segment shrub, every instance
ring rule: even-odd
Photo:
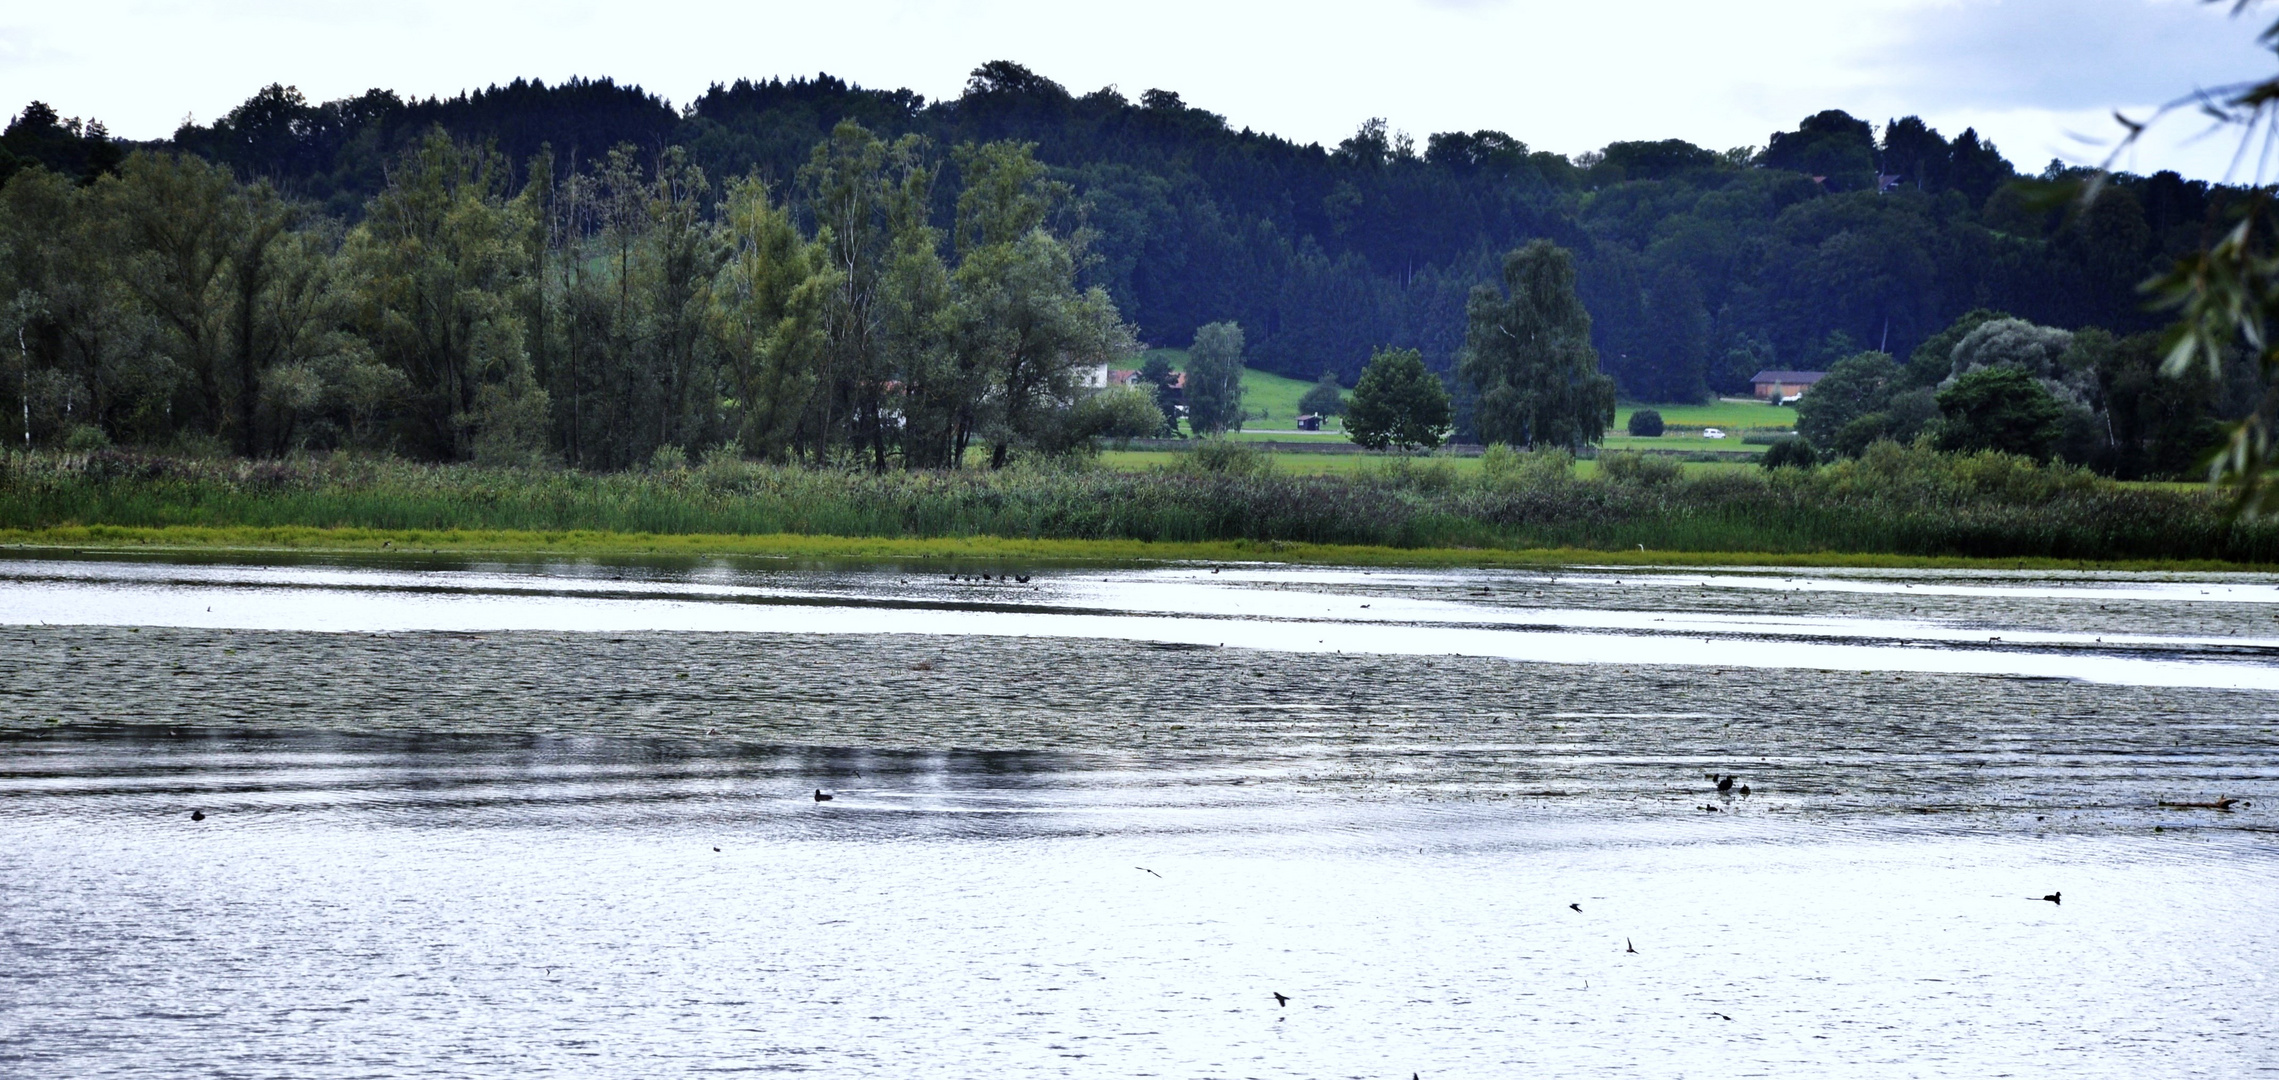
[[[1632,451],[1621,451],[1601,455],[1598,460],[1600,475],[1612,482],[1646,485],[1665,484],[1676,480],[1683,474],[1683,466],[1677,461],[1669,458]]]
[[[745,460],[743,448],[739,440],[731,439],[705,451],[702,457],[701,471],[704,481],[716,488],[733,488],[748,482],[761,471],[761,467]]]
[[[74,453],[89,453],[107,448],[111,445],[111,441],[101,428],[86,424],[79,424],[73,426],[63,440],[63,450]]]
[[[1834,436],[1832,448],[1835,452],[1847,457],[1857,457],[1875,442],[1891,438],[1893,434],[1891,417],[1885,412],[1872,412],[1856,418],[1844,425]]]
[[[1317,382],[1305,392],[1297,407],[1301,414],[1310,413],[1326,417],[1344,414],[1346,406],[1344,396],[1334,372],[1325,371]]]
[[[1144,389],[1129,387],[1113,387],[1096,392],[1076,404],[1073,424],[1081,437],[1106,437],[1122,442],[1152,435],[1163,427],[1165,418],[1151,393]]]
[[[1659,437],[1664,433],[1665,427],[1663,418],[1657,410],[1649,409],[1640,409],[1633,412],[1628,419],[1627,428],[1629,434],[1636,437]]]
[[[1790,468],[1809,469],[1817,465],[1820,456],[1808,439],[1799,437],[1774,443],[1760,459],[1760,463],[1765,469]]]
[[[1386,486],[1421,492],[1440,493],[1452,489],[1456,483],[1456,473],[1452,462],[1445,459],[1419,459],[1397,456],[1374,463],[1361,472],[1364,478]]]
[[[1975,369],[1953,380],[1938,392],[1936,400],[1945,417],[1939,433],[1942,449],[1967,452],[1988,450],[2048,461],[2066,430],[2067,409],[2033,376],[2016,366]]]
[[[1899,383],[1901,369],[1887,353],[1861,352],[1838,361],[1796,404],[1798,433],[1820,445],[1835,445],[1842,429],[1862,416],[1885,411]]]
[[[678,445],[666,444],[657,447],[650,457],[650,469],[654,472],[678,472],[687,470],[689,462],[687,453]]]
[[[1346,427],[1350,440],[1366,448],[1436,448],[1446,435],[1452,417],[1451,400],[1442,382],[1425,367],[1419,350],[1383,348],[1371,357],[1358,382],[1348,406]]]
[[[1181,456],[1180,465],[1188,471],[1210,474],[1248,476],[1263,474],[1271,470],[1271,455],[1249,444],[1220,438],[1200,439],[1195,446]]]
[[[1480,474],[1483,485],[1491,490],[1506,491],[1549,487],[1572,479],[1574,460],[1572,453],[1564,448],[1541,448],[1523,453],[1506,444],[1498,443],[1488,447],[1482,455]]]

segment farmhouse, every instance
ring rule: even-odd
[[[1759,372],[1752,377],[1755,397],[1775,401],[1788,401],[1800,397],[1827,373],[1814,371],[1788,371],[1766,370]]]
[[[1136,369],[1116,369],[1105,372],[1106,385],[1125,386],[1133,385],[1136,380],[1145,386],[1145,380],[1138,379],[1140,372]],[[1172,399],[1176,403],[1183,403],[1186,383],[1186,371],[1173,371],[1169,383]]]

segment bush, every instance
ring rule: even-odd
[[[2041,506],[2064,498],[2088,495],[2099,489],[2100,482],[2084,468],[2061,464],[2045,466],[2028,457],[1991,451],[1963,454],[1939,452],[1926,438],[1909,445],[1886,440],[1873,444],[1858,459],[1841,463],[1823,472],[1833,494],[1847,498],[1870,496],[1884,501],[1946,506],[1987,500],[2017,506]]]
[[[1863,416],[1886,411],[1896,390],[1900,388],[1901,369],[1889,355],[1873,351],[1859,353],[1837,361],[1817,384],[1797,402],[1796,432],[1819,445],[1837,445],[1839,431]]]
[[[2049,461],[2066,432],[2067,408],[2031,375],[2016,366],[1973,369],[1940,389],[1935,400],[1946,418],[1938,430],[1941,449],[1966,452],[1991,451]]]
[[[1630,451],[1601,454],[1598,460],[1600,475],[1612,482],[1654,485],[1673,482],[1683,474],[1681,462],[1670,458]]]
[[[63,440],[63,450],[74,453],[89,453],[107,448],[111,445],[111,441],[101,428],[91,425],[79,424],[73,426]]]
[[[1831,450],[1846,457],[1859,457],[1872,443],[1893,438],[1891,417],[1885,412],[1873,412],[1853,419],[1837,431],[1833,439]]]
[[[657,447],[650,457],[650,469],[654,472],[678,472],[686,470],[689,463],[688,456],[681,446],[666,444]]]
[[[1122,442],[1155,434],[1163,427],[1165,418],[1151,393],[1143,389],[1130,387],[1112,387],[1087,396],[1075,406],[1074,426],[1083,437],[1105,437]]]
[[[1271,455],[1249,444],[1218,438],[1200,439],[1196,446],[1182,455],[1180,464],[1185,470],[1207,474],[1248,476],[1261,475],[1271,470]]]
[[[1298,405],[1299,414],[1310,413],[1326,417],[1341,415],[1346,411],[1345,398],[1334,373],[1325,371],[1317,382],[1305,392]]]
[[[1798,437],[1773,444],[1760,459],[1760,463],[1765,469],[1790,468],[1809,469],[1818,464],[1820,456],[1808,440]]]
[[[1629,434],[1636,437],[1658,437],[1664,434],[1665,427],[1663,418],[1657,410],[1649,409],[1640,409],[1633,412],[1628,419],[1627,428]]]
[[[1456,472],[1452,462],[1445,459],[1420,459],[1397,457],[1374,462],[1362,471],[1363,478],[1388,486],[1419,492],[1438,493],[1449,491],[1456,486]]]
[[[731,439],[704,452],[701,467],[703,479],[716,488],[733,488],[748,482],[760,471],[760,467],[744,459],[744,450],[739,440]]]
[[[1573,454],[1564,448],[1541,448],[1523,453],[1506,444],[1499,443],[1487,447],[1482,456],[1480,473],[1483,485],[1491,490],[1508,491],[1549,487],[1573,479]]]
[[[1452,420],[1451,400],[1442,382],[1425,367],[1419,350],[1383,348],[1373,355],[1358,381],[1347,410],[1346,427],[1350,440],[1368,449],[1407,448],[1433,449],[1440,445]]]

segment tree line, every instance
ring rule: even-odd
[[[251,457],[303,446],[366,446],[431,458],[617,468],[718,446],[767,459],[923,468],[954,467],[979,447],[994,465],[1025,449],[1059,450],[1109,429],[1161,424],[1144,390],[1086,397],[1075,392],[1100,366],[1136,354],[1135,336],[1103,289],[1080,284],[1089,234],[1070,224],[1069,194],[1019,142],[964,143],[947,153],[960,179],[945,228],[932,217],[942,162],[919,135],[887,140],[850,121],[837,126],[782,188],[752,174],[717,183],[677,147],[646,159],[623,145],[565,174],[541,151],[525,167],[436,129],[402,154],[352,225],[195,155],[139,150],[90,183],[35,166],[0,187],[0,265],[11,299],[4,315],[18,355],[15,403],[25,442],[201,444]]]
[[[1594,318],[1594,344],[1627,397],[1658,402],[1740,390],[1757,367],[1819,368],[1862,347],[1903,355],[1971,308],[1994,307],[2044,325],[2135,333],[2158,325],[2134,287],[2203,245],[2209,225],[2247,192],[2162,174],[2117,177],[2085,213],[2038,198],[2039,185],[2076,173],[2056,164],[2027,177],[1973,130],[1948,137],[1910,116],[1876,125],[1834,110],[1813,115],[1757,148],[1713,149],[1674,140],[1618,143],[1568,159],[1499,131],[1441,132],[1417,140],[1372,120],[1335,146],[1307,145],[1243,129],[1166,91],[1076,93],[1015,63],[979,67],[960,96],[932,102],[907,90],[871,90],[826,76],[720,84],[678,110],[646,91],[601,80],[511,83],[444,99],[404,100],[385,90],[320,104],[273,85],[213,122],[184,125],[163,147],[198,154],[348,221],[384,186],[390,162],[438,124],[465,142],[493,145],[519,170],[546,144],[562,176],[628,142],[648,156],[674,145],[713,178],[759,174],[787,191],[812,147],[848,118],[890,140],[915,133],[940,146],[1007,140],[1036,143],[1036,156],[1083,207],[1094,236],[1082,280],[1105,288],[1145,341],[1175,346],[1206,322],[1242,324],[1256,366],[1307,380],[1330,368],[1350,387],[1365,359],[1383,345],[1418,348],[1435,371],[1453,367],[1472,285],[1496,278],[1503,253],[1544,237],[1576,252],[1579,293]],[[16,157],[75,175],[90,165],[51,111],[27,111],[0,141]],[[952,183],[936,194],[935,219],[947,221]]]
[[[1169,91],[1075,93],[1014,63],[984,64],[954,100],[862,88],[827,76],[718,85],[682,109],[610,80],[510,84],[443,99],[405,100],[385,91],[320,104],[273,85],[222,117],[138,146],[34,104],[0,133],[0,170],[13,192],[6,295],[27,335],[1,402],[55,439],[86,419],[110,437],[148,442],[174,430],[202,432],[241,452],[381,442],[424,456],[473,456],[529,446],[598,468],[733,439],[758,454],[943,463],[978,438],[993,458],[1145,419],[1116,397],[1080,416],[1047,404],[1073,367],[1041,382],[976,360],[985,310],[1015,320],[1022,308],[971,292],[984,279],[1058,282],[1057,335],[1114,320],[1125,338],[1176,346],[1211,324],[1238,327],[1247,364],[1350,386],[1380,350],[1411,350],[1449,388],[1456,433],[1484,438],[1479,379],[1462,377],[1476,286],[1504,279],[1504,254],[1544,238],[1567,250],[1590,349],[1623,397],[1678,402],[1743,390],[1760,367],[1824,368],[1866,351],[1908,357],[1973,309],[1997,309],[2068,334],[2101,328],[2121,340],[2159,325],[2136,284],[2199,247],[2245,193],[2162,175],[2114,177],[2086,207],[2044,197],[2071,169],[2024,176],[1973,131],[1949,138],[1911,117],[1876,126],[1836,111],[1816,114],[1759,147],[1718,151],[1677,141],[1623,142],[1568,159],[1495,131],[1436,133],[1420,142],[1373,120],[1332,148],[1237,129]],[[135,234],[119,191],[154,191],[150,176],[197,163],[235,185],[242,236],[208,245]],[[985,147],[1029,146],[1019,171],[1050,245],[967,244],[965,218],[1003,166]],[[758,290],[749,305],[779,320],[766,334],[717,312],[735,289]],[[449,334],[404,323],[387,304],[429,312],[459,293]],[[452,222],[448,258],[418,232],[421,213]],[[851,120],[871,142],[817,156]],[[218,252],[275,228],[252,262]],[[143,372],[118,359],[150,340],[165,342]],[[825,174],[861,165],[874,180],[833,186]],[[781,327],[825,326],[826,349]],[[766,290],[830,273],[838,286]],[[42,245],[67,233],[84,241],[52,257]],[[177,369],[181,384],[160,394],[153,373]],[[930,234],[940,274],[916,253]],[[731,267],[766,280],[723,284]]]

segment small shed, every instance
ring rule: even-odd
[[[1764,370],[1752,376],[1755,397],[1772,401],[1787,401],[1800,397],[1825,376],[1826,372]]]
[[[1298,430],[1312,432],[1322,430],[1324,419],[1322,415],[1314,413],[1306,413],[1295,418]]]

